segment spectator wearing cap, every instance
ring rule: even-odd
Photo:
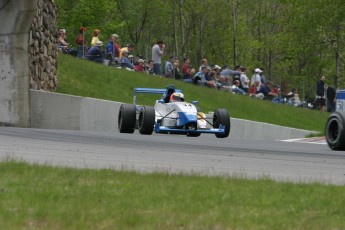
[[[128,44],[128,45],[122,48],[121,47],[120,56],[118,57],[122,58],[123,52],[124,51],[128,51],[129,54],[133,53],[134,49],[134,45],[132,44]]]
[[[251,79],[251,85],[252,85],[256,86],[254,87],[255,93],[260,90],[260,86],[262,85],[261,81],[261,77],[260,74],[262,71],[258,68],[257,67],[254,71],[254,73]],[[255,83],[258,82],[259,82],[259,84]]]
[[[127,50],[123,50],[122,53],[122,58],[120,59],[121,67],[124,68],[128,68],[132,70],[134,69],[134,67],[128,58],[129,54]]]
[[[249,85],[250,81],[248,77],[247,76],[246,71],[247,71],[246,67],[241,67],[241,72],[242,72],[240,76],[241,85],[244,92],[245,91],[247,93],[249,93]]]
[[[101,32],[99,29],[95,29],[92,34],[92,37],[91,46],[95,46],[96,44],[99,40],[99,36]]]
[[[96,46],[91,47],[88,51],[86,56],[88,60],[93,61],[99,63],[103,63],[102,49],[103,43],[102,41],[97,41],[95,45]]]
[[[144,68],[144,60],[142,59],[138,59],[137,63],[134,67],[134,70],[138,72],[144,72],[145,71]]]
[[[134,67],[135,62],[134,64],[134,56],[131,54],[129,54],[128,57],[129,60]]]
[[[173,63],[175,59],[173,56],[169,56],[171,57],[166,61],[165,66],[164,76],[168,78],[169,78],[173,77],[173,73],[174,69]]]

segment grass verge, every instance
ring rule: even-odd
[[[342,229],[345,225],[345,196],[345,187],[332,185],[281,183],[266,179],[254,181],[250,180],[230,178],[163,174],[159,173],[142,174],[122,171],[62,168],[33,165],[21,162],[8,161],[0,163],[0,229]]]
[[[329,114],[325,112],[316,111],[304,108],[297,108],[285,105],[272,103],[268,101],[257,100],[252,98],[197,86],[179,81],[159,77],[140,73],[131,72],[121,69],[110,67],[71,57],[67,55],[60,55],[58,72],[59,82],[57,92],[68,94],[123,102],[132,103],[133,99],[133,88],[138,87],[164,88],[169,84],[174,84],[176,88],[181,88],[185,95],[186,101],[198,100],[200,103],[200,107],[204,112],[213,111],[217,108],[228,108],[231,117],[263,122],[290,127],[316,131],[324,134],[324,128]],[[153,105],[158,96],[156,95],[139,95],[136,103],[148,105]]]

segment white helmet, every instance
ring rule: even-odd
[[[171,94],[170,98],[170,102],[176,101],[177,102],[183,102],[184,100],[184,95],[182,93],[178,93],[174,92],[176,93]]]

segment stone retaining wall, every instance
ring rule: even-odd
[[[58,51],[57,46],[58,30],[56,26],[56,8],[54,0],[37,0],[37,11],[30,28],[29,54],[30,72],[30,89],[49,91],[55,91],[58,83],[57,74],[57,59]]]

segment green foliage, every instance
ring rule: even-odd
[[[338,186],[322,185],[317,183],[309,184],[279,183],[263,177],[259,180],[249,180],[233,177],[211,177],[192,175],[172,175],[161,173],[142,174],[122,171],[62,168],[32,165],[10,161],[0,163],[0,221],[2,229],[183,229],[342,229],[345,224],[344,194],[345,186]]]
[[[169,79],[141,73],[131,72],[122,69],[118,69],[71,57],[67,55],[60,55],[58,72],[59,82],[57,91],[61,93],[97,98],[128,103],[132,103],[133,97],[133,89],[136,87],[165,88],[168,84],[174,84],[176,88],[181,88],[185,95],[187,101],[199,100],[201,109],[206,112],[213,111],[217,108],[227,108],[230,112],[231,117],[263,122],[285,126],[309,130],[314,130],[323,133],[325,124],[328,117],[328,113],[311,110],[304,108],[297,108],[285,105],[280,105],[272,103],[268,101],[257,100],[250,97],[238,95],[234,95],[230,93],[207,88]],[[138,104],[153,105],[158,95],[149,96],[141,94],[138,98]]]

